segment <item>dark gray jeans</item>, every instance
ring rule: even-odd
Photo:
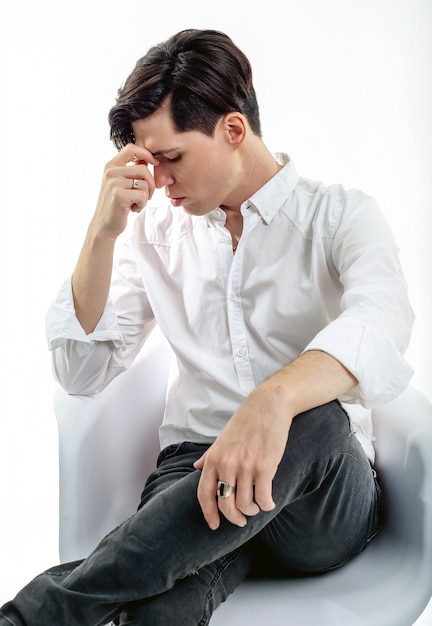
[[[105,538],[89,557],[82,561],[60,565],[39,575],[0,610],[0,626],[99,626],[113,620],[125,626],[160,625],[204,626],[209,623],[213,611],[252,570],[255,575],[307,575],[321,573],[342,565],[363,549],[377,532],[381,506],[381,492],[376,480],[376,475],[355,436],[351,433],[347,415],[336,401],[297,416],[292,425],[287,446],[273,483],[273,497],[277,508],[249,518],[244,529],[223,520],[218,530],[211,531],[204,520],[196,495],[200,473],[192,467],[207,447],[186,442],[163,450],[158,461],[158,469],[148,478],[139,510]]]

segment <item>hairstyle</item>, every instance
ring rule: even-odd
[[[197,129],[209,136],[213,136],[217,121],[227,113],[237,111],[245,115],[253,132],[261,137],[261,129],[258,105],[252,81],[251,63],[226,34],[213,30],[199,30],[191,29],[182,31],[150,49],[145,56],[138,60],[134,69],[118,92],[116,103],[109,112],[110,136],[118,150],[134,140],[131,123],[140,119],[144,119],[154,113],[168,97],[174,126],[178,133]]]

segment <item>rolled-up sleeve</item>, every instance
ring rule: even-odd
[[[86,334],[76,317],[73,300],[71,277],[62,285],[46,316],[46,326],[48,347],[52,352],[69,340],[74,340],[77,352],[81,354],[88,353],[91,345],[96,341],[114,341],[119,347],[124,343],[117,320],[117,316],[110,300],[108,300],[102,316],[93,332]]]
[[[132,253],[127,243],[122,246],[123,255],[116,258],[110,292],[102,316],[93,332],[86,334],[76,316],[74,307],[71,278],[64,282],[46,315],[46,331],[48,347],[52,352],[53,374],[58,383],[70,394],[88,395],[100,392],[112,380],[129,366],[142,346],[155,324],[154,317],[146,296]]]
[[[331,251],[332,260],[343,287],[343,294],[340,305],[341,315],[320,331],[307,346],[306,350],[323,350],[339,360],[357,379],[359,384],[340,400],[347,402],[359,402],[368,408],[379,406],[397,397],[409,383],[414,371],[403,356],[409,342],[414,316],[407,294],[407,285],[401,269],[397,247],[389,225],[374,201],[360,192],[349,192],[336,224]]]

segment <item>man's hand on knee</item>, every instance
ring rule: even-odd
[[[205,518],[210,528],[217,529],[220,524],[220,512],[232,523],[241,527],[246,525],[248,517],[256,515],[261,511],[271,511],[275,506],[272,496],[272,482],[286,446],[291,419],[270,401],[264,388],[259,387],[249,396],[232,417],[213,444],[195,464],[195,468],[202,471],[197,496]],[[219,480],[222,484],[218,490]]]

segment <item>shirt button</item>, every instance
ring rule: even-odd
[[[246,350],[245,350],[242,348],[241,348],[237,350],[237,356],[242,357],[244,357],[246,354]]]
[[[237,298],[237,294],[234,292],[232,292],[229,296],[230,300],[236,300]]]

